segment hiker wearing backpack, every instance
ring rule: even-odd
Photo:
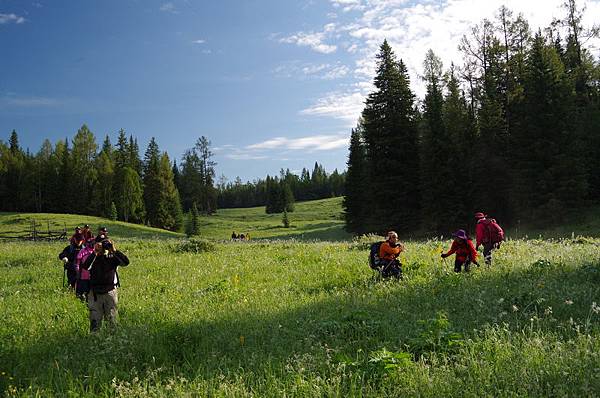
[[[117,271],[118,266],[128,266],[129,260],[125,254],[116,249],[112,241],[106,239],[100,242],[96,242],[94,248],[94,252],[90,254],[84,262],[82,268],[90,272],[90,290],[88,294],[88,303],[90,322],[90,331],[94,332],[100,329],[103,320],[106,319],[112,327],[116,326],[118,312],[117,307],[118,300],[117,289],[119,282]]]
[[[404,247],[398,240],[398,234],[394,231],[389,231],[387,235],[387,240],[383,242],[379,245],[378,256],[378,267],[381,274],[385,278],[392,276],[402,280],[402,271],[401,264],[398,258]]]
[[[476,260],[477,258],[477,252],[471,240],[468,236],[465,231],[461,229],[453,233],[452,235],[455,239],[452,243],[450,250],[446,253],[442,253],[440,257],[445,258],[456,253],[454,269],[454,272],[460,273],[463,266],[464,266],[464,272],[469,272],[471,263],[479,265]]]
[[[90,272],[86,269],[83,268],[83,264],[89,255],[94,252],[94,248],[95,242],[94,238],[91,238],[86,241],[86,246],[81,250],[80,250],[76,257],[77,275],[77,279],[76,283],[75,292],[76,296],[82,301],[87,301],[87,296],[90,289],[89,285],[90,283]]]
[[[66,275],[68,284],[71,289],[75,288],[77,277],[77,269],[76,258],[78,254],[81,249],[81,246],[78,246],[72,243],[67,246],[59,253],[58,258],[63,262],[64,272]],[[63,276],[63,287],[64,285],[64,274]]]
[[[483,253],[486,265],[491,265],[492,259],[492,253],[494,250],[499,248],[504,238],[504,231],[498,224],[495,219],[489,217],[480,211],[474,214],[477,221],[476,228],[476,249],[483,245]]]

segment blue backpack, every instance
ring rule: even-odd
[[[379,241],[381,242],[376,242],[372,244],[371,244],[370,248],[369,259],[369,264],[370,268],[376,270],[380,270],[381,266],[380,265],[379,251],[381,244],[385,242],[383,241]]]

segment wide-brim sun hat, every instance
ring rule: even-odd
[[[487,216],[482,212],[476,212],[474,215],[475,218],[478,219],[484,218]]]
[[[461,229],[456,231],[451,235],[454,237],[461,238],[459,239],[467,240],[468,238],[468,237],[465,231]]]

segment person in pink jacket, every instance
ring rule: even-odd
[[[481,212],[474,213],[477,221],[476,228],[476,249],[483,245],[483,253],[486,265],[491,265],[492,259],[492,251],[499,248],[504,238],[504,232],[495,219],[489,217],[485,214]]]
[[[95,241],[93,238],[87,240],[85,247],[77,254],[76,258],[77,278],[75,292],[77,297],[83,301],[87,300],[87,295],[90,289],[89,282],[90,284],[90,272],[86,269],[81,266],[85,261],[90,254],[94,252],[94,247]]]

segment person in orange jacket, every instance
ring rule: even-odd
[[[455,238],[448,253],[442,253],[440,257],[445,258],[453,254],[456,254],[454,271],[458,273],[461,272],[461,269],[464,265],[464,271],[469,273],[471,262],[477,265],[477,252],[470,238],[469,238],[464,230],[460,229],[451,235]]]
[[[387,235],[387,240],[380,245],[379,252],[379,258],[383,265],[381,273],[383,277],[393,276],[399,279],[402,279],[402,271],[401,264],[398,259],[399,254],[404,250],[404,246],[398,241],[398,234],[394,231],[389,231]]]

